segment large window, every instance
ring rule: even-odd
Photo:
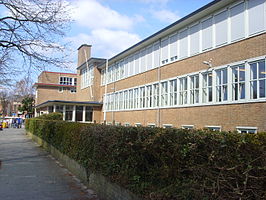
[[[245,99],[245,66],[243,65],[238,65],[240,66],[236,66],[232,67],[232,84],[233,92],[232,90],[233,96],[233,100],[236,100]]]
[[[145,106],[145,87],[141,87],[140,90],[140,108],[144,108]]]
[[[212,88],[212,72],[206,72],[208,73],[204,73],[203,76],[202,94],[202,101],[203,103],[212,102],[212,93],[213,95]]]
[[[161,104],[160,104],[163,108],[163,106],[167,106],[168,104],[168,82],[162,82],[161,85],[161,101],[160,99]]]
[[[228,99],[228,74],[227,76],[228,71],[227,68],[223,68],[225,69],[220,69],[216,71],[216,101],[218,102],[227,101]]]
[[[81,88],[84,88],[89,86],[93,84],[94,73],[93,72],[93,66],[91,66],[87,68],[88,67],[86,67],[82,69],[81,70]],[[110,71],[111,67],[110,67],[108,71]],[[110,75],[112,74],[110,73],[109,73]],[[109,79],[111,78],[110,76]]]
[[[139,108],[139,88],[135,88],[134,91],[134,108]]]
[[[158,107],[159,105],[159,84],[157,83],[155,84],[153,84],[153,107]]]
[[[187,102],[188,88],[187,79],[188,81],[187,77],[183,77],[185,78],[180,78],[180,85],[179,89],[180,87],[179,96],[179,104],[182,105],[189,103]]]
[[[124,109],[128,109],[129,107],[128,95],[128,91],[126,91],[128,90],[124,91]]]
[[[177,80],[175,79],[176,80],[171,80],[170,83],[169,93],[170,97],[170,106],[171,106],[177,105]]]
[[[85,121],[91,122],[93,119],[93,108],[90,106],[86,106],[85,115]]]
[[[250,67],[251,75],[250,79],[251,91],[251,97],[252,99],[265,98],[266,88],[266,73],[265,64],[265,60],[261,60],[256,62],[250,63]]]
[[[152,85],[148,85],[147,87],[146,85],[146,107],[148,108],[152,107]]]
[[[191,104],[198,103],[199,103],[199,75],[194,75],[190,77],[190,102]]]
[[[72,121],[73,117],[73,106],[67,105],[66,107],[65,116],[65,120]]]
[[[77,81],[77,78],[67,77],[60,77],[60,79],[59,84],[62,85],[76,85]]]
[[[76,116],[75,120],[78,121],[83,121],[83,106],[76,106]]]
[[[134,101],[133,96],[133,89],[130,89],[129,92],[129,109],[132,109],[133,107],[133,99]]]

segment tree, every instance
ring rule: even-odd
[[[8,106],[10,101],[9,100],[9,96],[7,92],[5,91],[1,91],[0,94],[0,98],[1,108],[0,113],[4,115],[3,116],[7,115],[8,113]]]
[[[65,49],[66,45],[59,45],[58,42],[60,37],[62,37],[69,26],[70,22],[69,7],[64,0],[0,0],[0,7],[1,13],[4,9],[6,14],[2,17],[0,17],[0,84],[5,84],[10,77],[15,72],[21,71],[21,66],[18,65],[17,67],[13,65],[14,61],[21,60],[22,66],[37,67],[42,70],[46,65],[65,66],[67,56],[63,53]],[[12,72],[10,75],[10,69]]]
[[[27,114],[31,114],[33,113],[34,99],[32,96],[26,96],[22,101],[22,105],[23,106],[19,107],[19,111],[22,112],[26,112]]]

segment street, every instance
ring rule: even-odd
[[[32,142],[25,134],[25,129],[18,129],[8,128],[0,132],[0,199],[3,200],[96,200],[97,198],[93,191],[87,188],[66,169],[62,166],[45,151]]]

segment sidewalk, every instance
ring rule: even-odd
[[[91,190],[89,190],[81,184],[80,184],[78,180],[70,174],[68,170],[59,165],[49,154],[39,147],[26,137],[24,129],[16,129],[10,128],[0,132],[0,199],[3,200],[95,200],[97,199]]]

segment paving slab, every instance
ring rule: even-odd
[[[25,129],[20,129],[8,128],[0,132],[0,200],[98,200],[97,195],[85,186],[74,176],[39,146],[31,141],[25,134]]]

